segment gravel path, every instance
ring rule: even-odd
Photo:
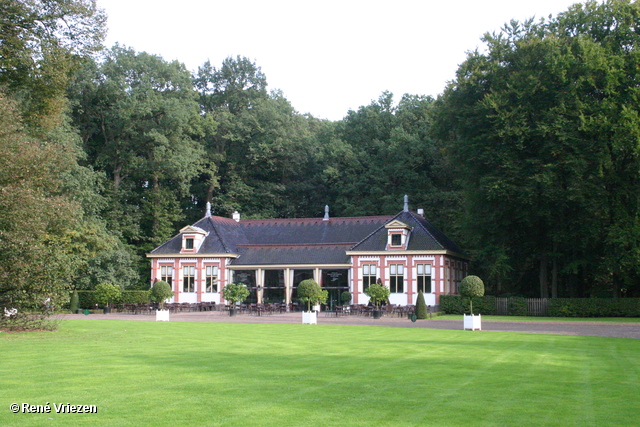
[[[640,323],[608,323],[586,322],[514,321],[490,321],[482,320],[482,331],[535,333],[630,338],[640,339]],[[462,330],[462,321],[431,319],[412,322],[406,318],[385,317],[375,320],[369,317],[351,316],[331,317],[325,313],[320,313],[318,317],[318,324],[372,326],[405,327]],[[231,317],[226,312],[183,312],[171,314],[171,321],[199,322],[244,323],[301,324],[301,313],[289,313],[258,316],[244,314]],[[143,314],[134,315],[118,313],[108,314],[98,314],[83,315],[79,314],[66,314],[61,317],[65,319],[126,320],[155,321],[155,316]]]

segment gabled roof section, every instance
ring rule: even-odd
[[[412,228],[411,235],[407,250],[412,251],[427,250],[444,251],[448,251],[463,255],[463,251],[427,220],[421,216],[409,211],[403,211],[398,214],[387,223],[380,227],[350,249],[350,251],[384,251],[386,247],[388,234],[387,226],[393,224],[403,224]]]
[[[190,233],[206,235],[207,233],[206,231],[201,228],[194,226],[187,226],[183,228],[180,231],[181,234],[192,234]]]
[[[238,223],[231,219],[211,216],[203,218],[194,224],[181,229],[181,233],[173,237],[152,251],[149,255],[175,255],[180,254],[182,243],[182,234],[192,232],[199,232],[205,235],[204,241],[198,250],[196,254],[231,254],[235,253],[235,243],[246,243],[246,240],[242,232],[238,232]]]
[[[396,219],[394,219],[385,225],[386,230],[387,229],[405,229],[410,230],[413,228],[408,225]]]

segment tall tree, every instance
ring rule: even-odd
[[[599,4],[591,2],[573,7],[548,22],[512,22],[497,33],[484,35],[487,53],[473,52],[459,68],[456,78],[438,102],[438,127],[440,136],[448,141],[446,150],[455,165],[463,188],[464,214],[460,216],[460,223],[488,275],[501,282],[510,282],[507,291],[544,296],[597,294],[601,289],[616,295],[620,284],[639,293],[637,274],[638,235],[638,176],[637,92],[635,83],[638,66],[636,29],[640,10],[636,3],[615,0]],[[626,260],[624,264],[614,262],[608,252]]]
[[[193,216],[201,216],[206,202],[211,202],[219,214],[229,214],[237,209],[250,216],[277,217],[302,215],[310,209],[305,200],[301,198],[301,192],[308,187],[306,183],[313,155],[310,146],[309,119],[297,113],[280,91],[267,92],[267,81],[259,66],[247,59],[240,56],[236,58],[226,58],[219,70],[213,67],[209,62],[200,67],[194,79],[200,98],[201,109],[207,118],[211,118],[218,126],[205,136],[206,144],[205,171],[193,188],[200,208]],[[317,212],[321,212],[321,206],[316,206]],[[207,194],[202,194],[205,186]]]
[[[0,83],[11,94],[17,96],[25,124],[34,130],[40,128],[47,132],[59,125],[65,108],[65,92],[79,58],[88,56],[100,49],[105,33],[106,16],[102,10],[96,7],[96,0],[0,0]]]
[[[67,139],[62,141],[44,140],[31,137],[21,124],[21,118],[16,104],[9,98],[0,92],[0,243],[3,249],[0,254],[0,309],[17,309],[19,314],[9,319],[3,317],[1,321],[22,320],[22,327],[43,327],[41,322],[30,323],[28,314],[33,312],[48,316],[44,302],[48,301],[50,306],[60,307],[68,301],[72,279],[92,257],[108,249],[109,240],[100,224],[96,224],[84,215],[81,203],[65,191],[67,174],[71,174],[78,168],[73,144]]]
[[[445,217],[451,205],[447,165],[439,149],[431,137],[431,120],[433,99],[429,97],[405,94],[396,107],[391,93],[383,92],[377,101],[349,112],[343,121],[338,124],[337,134],[351,149],[356,162],[341,169],[342,175],[338,181],[339,193],[336,200],[340,211],[349,215],[369,215],[383,213],[396,213],[400,207],[403,195],[411,195],[412,206],[424,208],[430,219],[439,224],[446,223]]]
[[[201,170],[203,124],[190,74],[181,63],[165,61],[160,57],[116,45],[108,52],[102,64],[87,63],[71,95],[74,100],[74,120],[80,130],[90,161],[100,170],[104,171],[111,182],[109,191],[113,202],[110,211],[111,224],[122,232],[129,243],[144,244],[141,248],[147,250],[163,241],[174,232],[177,222],[181,220],[180,199],[189,196],[189,183]]]

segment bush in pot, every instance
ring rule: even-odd
[[[239,283],[233,283],[225,286],[222,291],[222,295],[224,299],[230,303],[230,316],[235,316],[235,305],[245,300],[250,294],[248,289],[245,284]]]
[[[459,292],[462,297],[469,299],[470,303],[470,314],[473,315],[473,298],[483,297],[484,293],[484,284],[482,280],[477,276],[471,275],[464,278],[461,282],[459,286]]]
[[[474,316],[473,313],[473,299],[481,297],[484,295],[484,283],[478,276],[466,276],[461,282],[459,286],[459,293],[464,298],[468,298],[470,303],[470,316],[464,315],[464,321],[463,325],[465,330],[481,330],[481,319],[480,315]]]
[[[370,299],[370,301],[374,304],[375,308],[374,314],[374,318],[380,318],[379,304],[388,300],[390,294],[390,290],[380,282],[370,285],[364,292]]]
[[[304,303],[306,302],[308,307],[307,311],[311,311],[311,305],[314,304],[325,303],[328,297],[328,292],[322,289],[316,281],[312,279],[308,279],[301,281],[297,288],[297,294],[300,301]]]
[[[122,293],[120,287],[109,283],[103,283],[96,285],[94,294],[96,301],[100,304],[104,305],[104,314],[109,313],[111,308],[111,304],[121,298]]]
[[[312,311],[311,310],[311,305],[326,303],[328,296],[328,291],[322,289],[316,281],[312,279],[308,279],[301,281],[297,288],[297,293],[299,300],[303,303],[307,303],[308,311],[303,312],[302,323],[311,324],[317,324],[317,313]]]
[[[158,303],[162,311],[166,300],[172,298],[174,294],[171,289],[171,286],[165,281],[156,281],[153,285],[149,296],[151,300]]]
[[[351,293],[348,291],[343,291],[340,298],[342,303],[344,306],[349,305],[350,301],[351,301],[352,297]]]

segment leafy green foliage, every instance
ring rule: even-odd
[[[470,303],[470,298],[464,298],[459,295],[441,295],[439,301],[440,311],[447,314],[467,314]],[[493,296],[485,296],[474,299],[476,310],[484,315],[491,315],[496,314],[496,298]]]
[[[73,149],[67,144],[53,143],[29,136],[25,129],[20,126],[20,117],[13,102],[0,92],[0,207],[0,244],[3,249],[0,254],[0,308],[17,309],[19,314],[3,321],[18,321],[24,316],[38,317],[44,322],[50,313],[49,307],[60,307],[69,301],[70,279],[91,251],[87,241],[76,236],[83,219],[81,206],[62,191],[62,174],[76,166]],[[25,326],[39,328],[38,322],[30,322]],[[43,303],[48,299],[48,307]]]
[[[153,285],[151,290],[149,296],[151,300],[160,304],[161,309],[164,309],[165,300],[172,298],[174,295],[170,285],[165,281],[156,281]]]
[[[20,110],[27,127],[34,131],[55,129],[61,122],[66,105],[65,92],[71,80],[72,71],[77,65],[80,58],[89,56],[100,48],[106,29],[104,12],[96,7],[96,2],[91,0],[0,0],[0,85],[20,99]]]
[[[324,304],[328,297],[328,291],[322,289],[316,281],[312,279],[307,279],[302,281],[298,284],[297,291],[297,295],[299,300],[303,303],[307,303],[307,311],[311,311],[311,304]]]
[[[463,278],[459,286],[459,294],[463,297],[468,298],[470,303],[470,312],[473,316],[473,299],[484,296],[485,289],[484,288],[484,282],[479,277],[472,275]]]
[[[245,284],[239,283],[232,283],[226,285],[222,290],[222,294],[224,299],[233,305],[241,302],[245,300],[250,294],[250,293]]]
[[[507,311],[509,316],[527,316],[527,303],[525,298],[519,297],[510,297],[508,300],[508,304]]]
[[[352,295],[351,294],[349,291],[345,291],[341,293],[340,298],[343,305],[348,305],[352,299]]]
[[[606,298],[560,298],[549,300],[548,309],[548,316],[555,317],[640,317],[640,299],[636,298],[620,298],[616,299]]]
[[[370,299],[376,308],[378,308],[380,303],[382,303],[388,300],[390,293],[390,289],[383,285],[384,284],[374,283],[369,286],[364,292]]]
[[[575,5],[565,12],[547,21],[511,22],[499,32],[485,35],[486,51],[471,52],[458,70],[457,77],[438,101],[436,127],[457,172],[462,189],[463,211],[458,224],[483,273],[490,278],[493,291],[555,297],[562,294],[620,295],[631,288],[639,293],[638,270],[640,208],[638,192],[640,161],[637,136],[640,125],[637,100],[640,95],[637,84],[639,59],[634,50],[640,41],[637,31],[640,4],[622,0],[600,3],[593,1]]]
[[[96,286],[95,291],[95,298],[98,303],[103,305],[109,307],[114,303],[121,298],[122,293],[120,288],[118,286],[108,283],[101,283]]]
[[[126,290],[121,292],[121,297],[113,302],[116,304],[145,304],[149,302],[149,297],[150,291],[132,291]],[[79,304],[78,302],[79,308],[86,309],[95,309],[98,304],[95,291],[90,291],[78,290]]]
[[[480,297],[484,295],[484,282],[478,276],[470,275],[463,278],[459,286],[459,294],[464,297],[473,298]]]

